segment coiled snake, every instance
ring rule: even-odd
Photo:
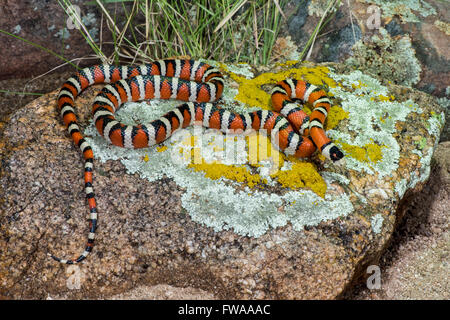
[[[175,130],[189,126],[199,121],[203,126],[226,132],[239,129],[244,130],[250,129],[259,130],[264,129],[271,135],[272,143],[286,154],[301,158],[308,157],[318,148],[326,158],[338,162],[344,154],[326,137],[323,126],[331,105],[325,91],[311,84],[301,80],[287,79],[277,83],[272,92],[272,104],[274,111],[263,110],[241,114],[230,112],[212,103],[220,98],[224,87],[224,78],[218,69],[200,61],[175,59],[156,61],[150,64],[135,66],[96,65],[83,69],[64,83],[58,97],[58,108],[70,135],[83,154],[85,163],[84,175],[86,195],[90,211],[89,234],[84,252],[75,259],[65,260],[49,254],[55,260],[65,264],[77,263],[85,259],[92,250],[97,226],[97,208],[93,188],[93,152],[90,145],[81,134],[74,108],[74,99],[87,87],[93,84],[108,83],[96,97],[93,106],[93,118],[99,133],[112,144],[127,148],[143,148],[152,146],[169,138]],[[176,99],[188,102],[182,104],[158,119],[152,121],[146,125],[126,125],[117,121],[114,116],[115,111],[126,101],[137,101],[145,99]],[[293,99],[312,104],[313,110],[309,117]]]

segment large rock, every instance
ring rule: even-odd
[[[257,164],[232,165],[228,163],[192,165],[178,164],[173,156],[186,149],[191,152],[196,132],[208,133],[200,152],[202,159],[210,160],[219,155],[221,134],[194,129],[180,131],[177,139],[166,141],[163,146],[136,151],[108,146],[89,122],[91,102],[99,87],[90,88],[77,99],[77,109],[81,125],[85,127],[96,156],[94,182],[99,210],[98,238],[92,255],[78,266],[62,266],[45,256],[49,252],[66,258],[80,254],[86,240],[88,211],[84,198],[83,167],[80,155],[68,136],[55,107],[56,92],[42,97],[16,112],[4,130],[0,200],[2,208],[0,219],[0,295],[11,298],[99,298],[125,292],[138,286],[166,285],[202,289],[217,298],[331,299],[340,297],[365,274],[367,266],[376,263],[405,212],[403,199],[421,190],[429,175],[431,158],[444,121],[442,110],[431,96],[413,89],[392,85],[385,87],[372,77],[339,65],[306,65],[292,69],[288,65],[255,69],[246,65],[228,66],[220,65],[228,75],[224,103],[238,110],[246,109],[242,101],[253,107],[270,108],[269,92],[275,82],[289,76],[305,79],[316,84],[326,84],[335,98],[327,125],[328,133],[346,153],[344,166],[334,166],[317,154],[307,161],[297,161],[281,157],[277,163],[275,150]],[[119,111],[124,121],[160,115],[179,102],[152,102],[148,106],[132,103]],[[240,151],[246,160],[250,139],[240,141],[245,147]]]

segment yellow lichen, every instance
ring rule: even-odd
[[[248,163],[255,167],[262,161],[267,160],[271,160],[274,166],[270,169],[271,173],[275,172],[281,168],[284,164],[284,155],[275,148],[271,142],[270,138],[258,132],[248,136],[247,135],[246,140],[248,148]]]
[[[327,188],[327,186],[325,182],[318,172],[316,168],[312,163],[308,162],[300,161],[295,159],[290,170],[281,171],[281,170],[271,176],[272,178],[276,178],[279,183],[284,187],[292,189],[306,188],[311,190],[320,196],[324,198]]]
[[[393,95],[389,96],[385,96],[381,94],[376,97],[378,98],[372,97],[369,99],[372,101],[385,101],[387,102],[395,100],[395,97]]]
[[[329,112],[328,113],[327,120],[325,126],[325,130],[329,130],[335,128],[341,120],[348,118],[349,116],[348,112],[344,111],[341,107],[337,106],[332,106]]]
[[[273,164],[269,172],[271,178],[278,182],[282,186],[294,190],[302,188],[310,189],[323,198],[326,191],[326,185],[324,181],[313,164],[308,162],[304,162],[292,157],[288,158],[274,147],[270,141],[270,138],[258,132],[246,137],[247,148],[248,152],[248,164],[256,168],[260,167],[260,161],[269,161]],[[264,186],[268,181],[259,174],[253,173],[247,165],[228,165],[217,161],[207,162],[201,156],[201,147],[191,149],[191,163],[187,166],[198,172],[204,172],[205,176],[211,179],[216,180],[222,177],[234,181],[246,184],[252,188],[259,184]],[[280,170],[284,165],[287,160],[292,162],[291,168],[287,170]],[[196,161],[193,151],[196,155],[200,161]],[[195,139],[187,139],[191,142]]]
[[[239,91],[235,98],[235,99],[253,107],[258,107],[269,110],[271,109],[271,105],[270,94],[265,91],[261,86],[268,85],[273,85],[287,78],[302,79],[310,83],[319,86],[324,85],[331,87],[336,87],[336,82],[327,75],[329,71],[327,67],[320,66],[310,68],[308,67],[294,68],[276,73],[264,73],[252,79],[247,79],[246,77],[230,72],[230,77],[239,84]]]
[[[167,146],[161,145],[163,146],[157,146],[156,148],[158,152],[162,152],[166,150],[167,150]]]
[[[205,173],[205,177],[215,180],[222,178],[222,177],[231,180],[243,183],[246,183],[249,187],[253,187],[262,181],[260,175],[251,173],[247,168],[243,166],[231,165],[226,165],[215,161],[211,163],[207,163],[203,160],[201,164],[190,164],[187,166],[197,171],[201,171]]]
[[[341,141],[340,145],[344,151],[346,155],[355,159],[359,161],[368,163],[369,162],[375,163],[381,161],[383,156],[382,152],[382,148],[386,146],[380,146],[374,143],[367,144],[362,147],[348,144]]]

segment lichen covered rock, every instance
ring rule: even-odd
[[[443,112],[432,97],[412,89],[393,85],[384,86],[377,79],[343,65],[328,64],[293,67],[295,61],[268,67],[252,67],[244,64],[228,65],[216,64],[226,76],[226,89],[220,105],[243,113],[260,108],[270,109],[270,90],[277,81],[293,76],[325,87],[332,97],[333,105],[325,128],[328,134],[346,155],[344,165],[335,166],[319,154],[301,160],[283,156],[263,134],[225,136],[218,131],[195,127],[181,130],[157,147],[138,150],[128,150],[109,145],[100,137],[88,116],[95,88],[89,88],[76,100],[78,113],[96,158],[94,184],[99,210],[98,238],[92,255],[81,264],[67,268],[48,259],[46,253],[51,252],[59,256],[76,255],[84,243],[87,231],[81,157],[66,134],[55,109],[56,92],[41,98],[15,113],[5,129],[4,141],[7,152],[2,156],[0,236],[0,295],[18,298],[43,298],[55,296],[72,298],[105,297],[125,291],[137,285],[167,285],[202,289],[219,298],[276,298],[301,299],[338,297],[365,272],[365,266],[376,261],[402,215],[397,209],[406,193],[418,192],[429,175],[431,158],[444,122]],[[177,105],[177,101],[151,101],[144,103],[130,103],[118,111],[118,117],[125,123],[154,119]]]
[[[420,22],[418,16],[425,17],[437,14],[436,9],[426,1],[422,0],[393,0],[389,1],[377,0],[363,0],[367,3],[374,4],[380,7],[383,17],[391,18],[395,15],[397,15],[401,18],[403,22]]]
[[[400,85],[411,86],[416,84],[420,81],[421,66],[415,55],[415,52],[411,45],[411,40],[408,35],[403,36],[391,37],[384,28],[380,28],[379,33],[373,36],[370,42],[365,44],[361,41],[357,42],[353,49],[353,57],[349,58],[346,62],[358,69],[363,70],[369,73]]]

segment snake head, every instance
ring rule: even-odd
[[[333,143],[331,141],[321,147],[321,151],[324,156],[335,164],[341,160],[344,156],[343,152]]]
[[[331,147],[329,151],[330,159],[334,162],[338,161],[344,157],[344,155],[342,151],[336,146],[335,145]]]

